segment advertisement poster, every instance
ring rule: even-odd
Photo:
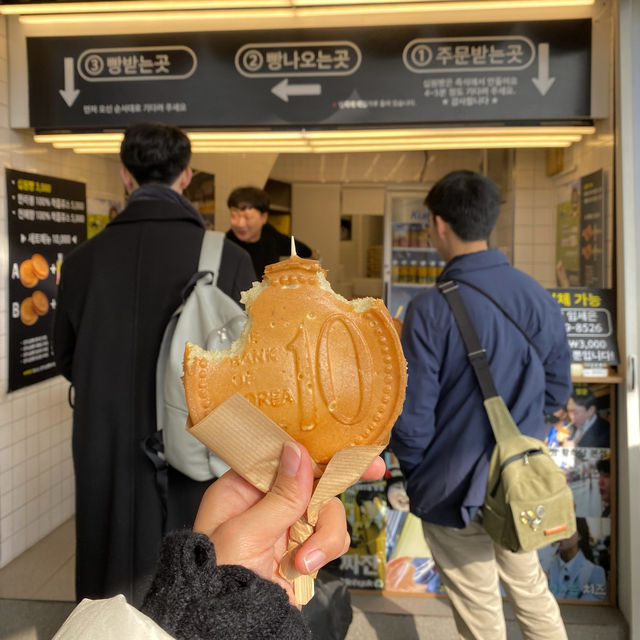
[[[575,385],[566,406],[547,419],[548,427],[546,443],[554,460],[563,470],[574,497],[576,516],[576,533],[569,538],[543,548],[538,553],[542,567],[548,577],[550,590],[558,600],[582,602],[612,602],[611,586],[615,581],[611,559],[614,555],[612,531],[615,470],[611,462],[610,385],[594,383]],[[386,480],[373,483],[358,483],[341,496],[347,513],[348,529],[352,536],[352,545],[347,554],[329,565],[328,570],[344,579],[350,588],[381,589],[390,594],[446,594],[423,534],[421,520],[409,512],[409,501],[404,488],[404,481],[395,456],[388,449],[384,454],[387,467]]]
[[[580,222],[580,211],[578,190],[579,184],[571,186],[571,198],[557,205],[556,230],[556,282],[559,287],[580,286],[580,248],[579,244]]]
[[[372,482],[360,482],[351,487],[340,496],[345,508],[348,532],[351,537],[351,543],[347,553],[327,566],[328,571],[341,577],[350,588],[369,589],[382,589],[384,585],[385,543],[385,530],[387,507],[385,494],[386,484],[383,480]]]
[[[47,176],[6,169],[9,261],[9,364],[8,391],[14,391],[57,375],[50,341],[59,269],[66,253],[86,239],[87,233],[85,184]]]
[[[100,198],[87,198],[87,238],[91,238],[102,230],[107,225],[109,221],[116,217],[122,211],[122,204],[115,200]]]
[[[607,384],[574,385],[573,392],[565,407],[556,413],[552,419],[547,436],[547,444],[556,463],[563,469],[574,496],[577,532],[569,538],[538,551],[541,564],[548,576],[551,592],[560,600],[610,602],[612,542],[612,495],[614,480],[611,458],[610,391]]]
[[[611,289],[577,288],[547,289],[559,305],[565,325],[572,363],[580,363],[602,375],[606,375],[606,368],[603,374],[597,371],[603,366],[620,364],[616,332],[616,307],[615,292]]]
[[[580,221],[580,285],[587,287],[605,287],[606,244],[605,240],[606,194],[605,174],[602,169],[581,178]]]

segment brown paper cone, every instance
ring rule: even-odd
[[[229,465],[235,472],[263,492],[268,492],[275,480],[284,443],[293,439],[275,423],[239,394],[235,394],[195,425],[187,424],[187,430]],[[291,527],[288,549],[281,562],[280,573],[293,585],[297,602],[303,606],[313,597],[313,578],[299,573],[295,568],[293,560],[297,550],[312,533],[322,507],[328,500],[341,493],[356,482],[387,443],[382,442],[372,445],[354,446],[338,451],[329,462],[323,472],[320,465],[314,466],[314,475],[320,478],[309,503],[306,516]]]

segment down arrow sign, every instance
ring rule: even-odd
[[[549,77],[549,43],[540,43],[538,49],[538,78],[532,78],[532,81],[542,96],[545,96],[555,81],[555,77]]]
[[[74,80],[74,59],[71,57],[64,57],[64,79],[65,85],[64,89],[59,90],[60,95],[64,100],[68,107],[72,106],[81,91],[75,89]]]

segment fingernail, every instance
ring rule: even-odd
[[[317,570],[325,564],[326,559],[326,555],[320,550],[316,549],[307,554],[304,559],[304,563],[308,573],[312,573]]]
[[[301,454],[299,448],[293,442],[286,442],[284,445],[280,463],[280,466],[284,474],[288,476],[294,476],[297,474],[300,464],[300,458]]]

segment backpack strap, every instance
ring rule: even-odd
[[[198,267],[198,272],[208,271],[213,274],[213,284],[216,285],[217,283],[221,260],[224,237],[223,233],[218,231],[206,230],[203,236]]]

